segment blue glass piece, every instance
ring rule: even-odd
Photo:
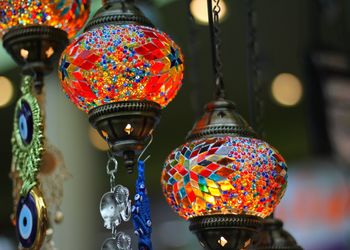
[[[209,179],[213,180],[215,182],[221,181],[227,179],[225,178],[224,178],[214,173],[212,173],[209,177]]]
[[[180,198],[182,199],[186,196],[186,192],[184,188],[181,188],[179,191]]]
[[[201,176],[198,176],[198,183],[202,185],[205,185],[206,187],[206,182],[205,177]]]
[[[188,174],[187,173],[184,177],[184,183],[185,185],[190,182],[190,175]]]

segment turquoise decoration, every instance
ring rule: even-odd
[[[152,226],[150,208],[150,203],[147,194],[147,190],[145,186],[145,176],[144,174],[145,162],[140,160],[138,162],[138,177],[136,183],[136,194],[134,198],[134,204],[132,208],[132,218],[136,235],[139,236],[139,241],[138,245],[140,250],[152,250],[152,244],[151,240]]]

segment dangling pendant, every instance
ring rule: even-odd
[[[100,212],[102,217],[104,221],[104,227],[111,230],[115,225],[115,227],[119,225],[124,221],[129,221],[131,216],[131,202],[129,199],[129,190],[125,187],[121,185],[116,185],[113,189],[113,191],[105,193],[102,198],[100,204]]]
[[[47,226],[47,211],[43,196],[38,188],[34,187],[27,195],[21,197],[18,203],[16,218],[16,229],[19,241],[21,245],[24,249],[28,249],[33,250],[39,249],[43,242],[45,237]]]
[[[112,231],[112,238],[107,239],[102,245],[101,250],[131,250],[131,237],[123,232],[117,232],[116,228],[124,221],[125,222],[129,221],[131,217],[131,201],[129,198],[129,190],[125,187],[119,184],[117,186],[115,183],[115,174],[117,173],[118,163],[115,158],[110,158],[107,163],[107,173],[110,177],[110,191],[104,194],[101,199],[100,204],[100,214],[104,221],[104,227]]]
[[[30,189],[36,185],[36,175],[38,171],[44,149],[43,120],[39,104],[35,96],[31,92],[33,82],[33,78],[29,76],[24,76],[21,89],[23,95],[17,102],[14,117],[14,128],[12,138],[12,145],[13,159],[16,169],[19,173],[19,175],[23,182],[21,193],[24,195],[28,193]]]
[[[139,238],[139,244],[138,242],[139,249],[146,250],[152,250],[152,244],[151,240],[152,226],[149,200],[147,194],[147,190],[145,184],[145,178],[144,171],[145,165],[144,161],[138,160],[138,177],[136,183],[136,193],[134,199],[134,204],[132,208],[132,215],[135,233]]]
[[[106,240],[105,241],[102,246],[101,250],[130,250],[131,248],[131,237],[128,235],[122,232],[120,232],[114,237],[116,238],[110,238]]]
[[[13,167],[11,175],[15,181],[15,185],[21,185],[20,187],[15,186],[14,190],[20,190],[20,194],[14,194],[15,204],[17,201],[16,214],[16,230],[20,242],[21,248],[31,250],[40,249],[46,236],[47,222],[47,211],[43,196],[38,186],[37,175],[41,162],[42,156],[44,149],[43,120],[39,104],[36,98],[31,92],[33,82],[33,78],[29,76],[24,76],[22,83],[21,89],[23,96],[17,101],[14,118],[14,129],[12,139],[13,163]]]

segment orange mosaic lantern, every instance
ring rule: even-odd
[[[104,0],[103,5],[87,25],[86,31],[74,40],[62,54],[59,66],[59,74],[63,91],[76,107],[89,114],[89,121],[109,145],[114,155],[123,158],[128,171],[132,171],[139,155],[152,138],[152,134],[160,119],[161,109],[166,107],[174,98],[182,85],[184,66],[184,59],[180,47],[165,33],[155,28],[152,24],[130,0]]]
[[[0,2],[0,35],[3,39],[3,46],[16,62],[16,63],[21,66],[25,74],[33,74],[34,70],[36,77],[36,86],[40,92],[43,82],[43,75],[51,72],[61,53],[68,44],[68,38],[71,38],[83,27],[89,16],[90,0],[58,0],[60,1],[46,0],[42,1],[36,0],[27,1],[19,0],[7,0]]]

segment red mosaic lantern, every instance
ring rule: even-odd
[[[175,97],[182,84],[184,65],[181,50],[168,35],[154,28],[150,22],[135,6],[132,1],[109,0],[111,1],[103,1],[103,6],[96,14],[88,24],[85,32],[75,39],[62,55],[59,67],[59,73],[63,90],[71,101],[80,109],[89,114],[89,121],[99,132],[109,145],[114,155],[122,157],[130,173],[131,172],[138,156],[150,140],[153,132],[160,119],[161,110]]]
[[[216,101],[208,104],[204,115],[195,125],[187,138],[187,142],[173,151],[166,160],[161,179],[164,194],[169,205],[182,217],[190,221],[190,230],[196,234],[202,245],[209,249],[245,249],[250,245],[252,237],[261,225],[261,220],[271,214],[284,194],[287,183],[287,166],[282,156],[272,147],[268,143],[256,138],[255,133],[247,123],[235,110],[235,106],[231,102],[219,97]]]

